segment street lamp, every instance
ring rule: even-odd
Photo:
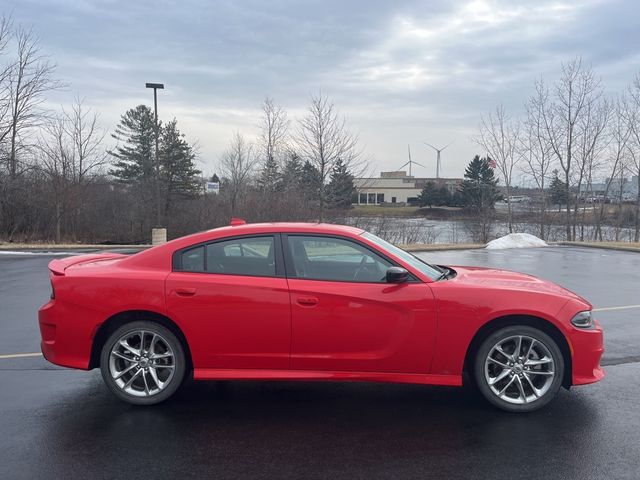
[[[152,88],[154,93],[154,107],[155,129],[155,156],[156,184],[156,218],[157,226],[160,227],[161,219],[161,210],[160,187],[160,169],[158,153],[159,147],[158,115],[157,108],[157,89],[164,89],[164,84],[160,83],[145,83],[146,88]]]

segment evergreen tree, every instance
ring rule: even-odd
[[[155,149],[155,124],[153,112],[150,108],[144,105],[140,105],[128,111],[123,115],[112,137],[120,143],[114,149],[108,152],[115,160],[110,174],[123,183],[143,183],[155,179],[154,159]]]
[[[341,159],[338,159],[332,169],[330,176],[330,180],[327,186],[327,199],[330,206],[334,208],[347,209],[351,207],[356,192],[353,180],[354,178],[347,169],[347,167]]]
[[[275,192],[280,190],[281,185],[280,181],[281,179],[278,164],[273,156],[270,156],[265,163],[257,183],[260,190],[264,192]]]
[[[446,185],[442,185],[436,190],[435,203],[438,206],[445,206],[449,205],[451,200],[451,196],[448,189]]]
[[[301,168],[300,183],[300,189],[307,200],[314,201],[319,201],[320,191],[322,183],[322,178],[319,170],[312,164],[308,161],[305,161]]]
[[[488,158],[480,158],[477,154],[466,168],[461,188],[461,192],[464,199],[464,204],[480,212],[485,212],[493,208],[496,201],[501,198],[497,186],[498,181],[494,175],[494,171],[490,165]]]
[[[220,183],[220,180],[217,174],[214,173],[210,180],[211,182],[216,183]]]
[[[159,154],[162,189],[164,194],[165,214],[169,211],[171,203],[176,197],[188,197],[197,195],[202,190],[199,177],[201,173],[195,166],[195,155],[192,148],[177,127],[177,123],[175,119],[162,127],[159,148]]]
[[[437,191],[435,183],[430,181],[425,184],[421,192],[418,197],[418,201],[421,207],[428,206],[430,209],[436,203]]]
[[[553,177],[549,187],[550,195],[551,200],[553,204],[557,204],[560,212],[560,206],[567,203],[568,198],[567,193],[566,182],[562,181],[559,177],[559,173],[557,169],[553,171]]]
[[[292,152],[285,161],[280,176],[280,183],[283,190],[289,192],[301,190],[301,183],[303,171],[303,165],[299,156],[294,152]]]

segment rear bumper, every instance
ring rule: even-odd
[[[91,351],[93,333],[86,323],[83,327],[82,322],[74,321],[73,314],[68,305],[57,300],[51,300],[38,310],[38,318],[41,337],[41,350],[45,359],[50,362],[61,366],[80,369],[88,369]]]
[[[602,379],[606,375],[600,364],[601,357],[604,352],[603,336],[603,332],[597,321],[594,329],[590,330],[586,330],[574,329],[570,338],[570,346],[572,353],[572,385],[581,385],[593,383]]]

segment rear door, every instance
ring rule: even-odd
[[[174,254],[174,267],[166,282],[166,298],[168,315],[179,323],[189,342],[195,368],[264,369],[287,369],[289,365],[291,330],[291,318],[289,294],[283,266],[281,243],[276,235],[258,235],[232,238],[186,248]]]
[[[435,336],[435,317],[433,296],[429,287],[416,279],[402,284],[390,284],[385,281],[386,268],[394,264],[382,254],[354,240],[340,237],[289,234],[283,236],[289,286],[291,294],[292,332],[291,368],[330,371],[425,373],[429,371]]]

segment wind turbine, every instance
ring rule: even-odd
[[[426,145],[432,148],[436,151],[437,155],[436,176],[436,178],[440,178],[441,158],[441,152],[443,151],[449,146],[453,143],[453,141],[451,142],[445,146],[439,149],[436,147],[426,142],[422,142]]]
[[[408,145],[408,155],[409,161],[402,165],[400,168],[401,169],[408,165],[409,167],[409,177],[413,176],[412,175],[412,165],[415,164],[424,168],[426,168],[421,164],[417,162],[412,161],[410,147],[409,143]]]

